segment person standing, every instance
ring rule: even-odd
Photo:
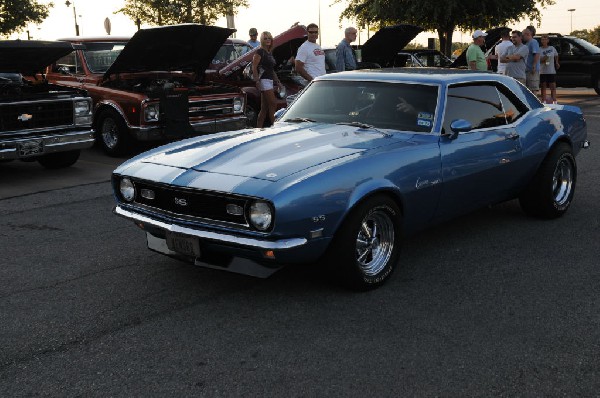
[[[267,115],[272,125],[274,122],[274,115],[277,105],[274,89],[274,81],[280,89],[283,88],[274,69],[276,62],[272,54],[273,42],[273,38],[270,32],[264,31],[260,37],[260,46],[253,55],[252,64],[252,74],[257,87],[261,93],[261,106],[260,111],[257,117],[257,127],[263,127]]]
[[[260,45],[260,41],[257,40],[258,34],[257,29],[255,28],[250,28],[249,32],[250,40],[247,41],[248,44],[253,48],[254,48]]]
[[[500,32],[502,41],[496,45],[494,52],[495,57],[498,61],[497,69],[497,73],[502,74],[506,74],[506,63],[499,62],[500,58],[506,54],[507,49],[513,45],[511,41],[510,34],[510,29],[504,29]]]
[[[499,61],[506,64],[505,74],[517,80],[523,84],[526,84],[526,62],[529,52],[528,48],[522,42],[522,32],[516,30],[512,32],[511,37],[513,45],[508,48],[505,54]]]
[[[551,92],[551,99],[552,103],[556,103],[556,71],[560,68],[557,50],[552,46],[549,45],[549,39],[548,35],[541,35],[540,60],[541,61],[540,68],[540,76],[541,96],[542,102],[547,102],[546,99],[547,87],[549,87]]]
[[[296,72],[302,77],[308,81],[312,81],[313,79],[326,73],[325,62],[325,53],[316,42],[318,37],[319,31],[318,25],[312,23],[307,26],[308,39],[298,48],[296,56],[295,63]]]
[[[357,29],[353,27],[349,27],[345,29],[345,36],[337,46],[336,49],[336,70],[339,72],[344,71],[348,71],[357,69],[357,64],[354,52],[350,44],[356,40],[357,34]]]
[[[526,85],[536,96],[539,90],[540,78],[540,60],[539,43],[533,37],[536,31],[533,26],[529,26],[522,31],[523,43],[527,45],[529,51],[529,55],[526,61]]]
[[[486,33],[480,30],[477,30],[472,34],[473,42],[467,49],[466,56],[468,67],[468,69],[472,70],[487,71],[487,63],[485,57],[485,55],[482,50],[481,47],[485,42]]]

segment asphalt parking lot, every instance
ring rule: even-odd
[[[566,216],[549,222],[526,218],[515,201],[485,209],[410,237],[403,243],[402,264],[385,287],[366,293],[350,293],[323,280],[317,270],[298,267],[285,268],[266,280],[185,265],[147,250],[144,234],[131,223],[111,214],[110,172],[124,159],[108,158],[95,148],[85,151],[76,166],[62,170],[47,171],[36,163],[0,163],[0,369],[0,397],[39,396],[345,396],[597,396],[600,389],[600,270],[598,266],[600,226],[600,97],[591,90],[559,90],[559,102],[581,106],[588,121],[588,138],[593,144],[577,158],[579,171],[575,200]]]

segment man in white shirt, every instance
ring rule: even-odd
[[[493,58],[498,60],[497,73],[502,74],[506,74],[506,63],[502,63],[499,61],[506,53],[509,47],[511,47],[513,44],[510,37],[510,29],[506,28],[501,31],[501,37],[502,41],[496,45],[494,53],[495,57]]]
[[[295,60],[295,69],[298,74],[308,81],[310,81],[317,77],[326,74],[325,63],[325,53],[316,42],[319,33],[318,26],[312,23],[307,26],[308,38],[299,48]]]

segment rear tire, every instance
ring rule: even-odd
[[[575,190],[577,175],[577,169],[575,159],[569,145],[565,143],[558,143],[545,158],[535,176],[528,187],[521,195],[519,199],[520,204],[524,212],[532,216],[548,219],[552,219],[562,216],[568,209],[572,201]]]
[[[343,222],[335,236],[325,257],[328,268],[332,271],[334,279],[350,289],[363,291],[379,287],[388,280],[397,264],[399,255],[401,238],[401,215],[400,210],[394,201],[383,195],[378,195],[367,199],[355,207]]]
[[[80,150],[71,150],[73,151],[68,151],[48,154],[44,155],[36,160],[44,167],[48,169],[56,169],[63,168],[71,166],[76,163],[80,155]]]
[[[122,117],[115,111],[108,109],[101,112],[98,118],[97,127],[97,138],[103,150],[110,156],[118,156],[123,155],[130,151],[132,146],[132,140],[129,136],[127,127]]]

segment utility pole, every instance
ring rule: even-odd
[[[571,27],[570,28],[570,32],[568,33],[572,33],[573,31],[573,27],[572,22],[573,12],[576,10],[574,9],[569,9],[566,11],[570,12],[570,23]]]
[[[76,36],[79,36],[80,32],[79,31],[79,26],[77,22],[77,17],[75,5],[74,0],[73,1],[73,3],[72,3],[68,0],[66,0],[65,3],[65,4],[68,8],[71,4],[73,4],[73,13],[74,17],[75,29]]]

